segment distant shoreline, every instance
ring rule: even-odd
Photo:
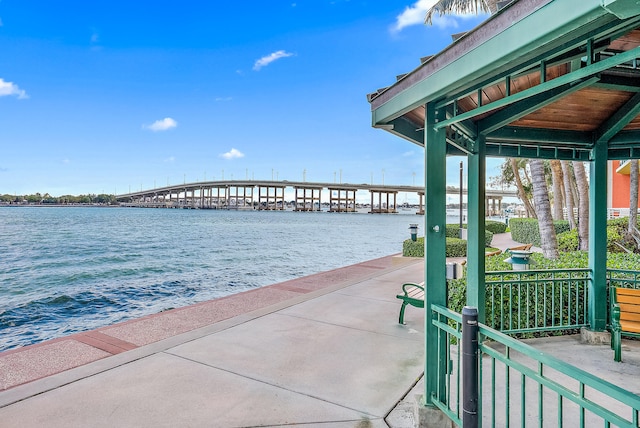
[[[121,205],[96,204],[90,203],[84,203],[62,204],[48,204],[26,203],[6,203],[2,202],[4,203],[0,203],[0,207],[85,207],[108,208],[119,208]]]

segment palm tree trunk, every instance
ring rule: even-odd
[[[562,171],[562,167],[559,160],[551,160],[550,163],[552,174],[553,207],[553,220],[563,220],[563,193],[562,189],[563,183]]]
[[[559,255],[556,235],[551,212],[551,208],[544,170],[544,162],[540,159],[531,159],[529,163],[532,178],[533,192],[538,221],[543,254],[546,258],[553,259],[557,259]]]
[[[535,211],[529,199],[526,194],[520,175],[519,169],[516,158],[510,158],[509,160],[513,172],[514,178],[518,192],[519,197],[523,203],[527,212],[527,217],[536,217]]]
[[[638,201],[638,197],[639,183],[638,176],[639,172],[638,161],[632,158],[630,166],[630,207],[628,229],[628,235],[632,237],[634,235],[637,224]]]
[[[589,227],[589,186],[584,165],[582,162],[573,161],[573,165],[579,197],[578,219],[579,250],[588,251]]]
[[[565,197],[567,213],[567,218],[569,222],[570,229],[575,229],[577,225],[574,215],[574,200],[571,181],[572,171],[568,162],[569,161],[561,161],[561,165],[563,173],[563,179],[565,191]]]

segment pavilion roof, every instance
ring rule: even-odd
[[[609,159],[640,158],[640,8],[635,0],[519,0],[506,7],[435,55],[425,58],[415,70],[397,77],[395,84],[367,95],[371,105],[373,126],[382,128],[424,146],[425,104],[431,103],[445,114],[436,127],[447,127],[448,154],[473,153],[478,136],[485,136],[487,156],[569,159],[587,161],[595,144],[607,144]]]

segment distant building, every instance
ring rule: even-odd
[[[629,215],[630,197],[630,161],[620,161],[616,160],[610,162],[609,175],[608,203],[609,213],[609,217],[612,218]]]

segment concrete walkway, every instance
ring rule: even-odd
[[[403,282],[422,282],[425,268],[422,260],[386,257],[135,320],[10,351],[0,352],[0,427],[252,427],[256,426],[355,427],[381,427],[406,428],[414,426],[413,409],[418,395],[422,394],[424,311],[408,306],[404,326],[397,324],[400,303],[396,297]],[[535,347],[634,391],[640,391],[640,344],[624,341],[624,363],[615,363],[609,346],[584,346],[575,337],[538,339]],[[503,236],[493,243],[501,249],[518,244]]]
[[[395,297],[402,282],[423,280],[423,262],[413,260],[397,260],[387,257],[331,272],[344,280],[325,283],[323,288],[310,289],[304,284],[312,284],[308,277],[268,287],[227,300],[225,307],[241,306],[240,314],[176,335],[166,334],[169,325],[188,318],[205,316],[202,305],[165,313],[87,334],[99,348],[74,337],[0,354],[0,367],[5,374],[13,369],[25,372],[23,380],[28,378],[30,369],[39,370],[38,364],[49,367],[48,356],[66,360],[64,349],[81,349],[83,353],[98,354],[93,362],[6,388],[0,395],[0,425],[10,427],[101,427],[157,426],[228,427],[279,426],[386,427],[385,417],[419,379],[423,370],[423,311],[407,309],[408,326],[397,324],[399,301]],[[253,300],[286,290],[290,295],[286,299],[252,310]],[[128,349],[114,355],[100,349],[100,341]],[[14,360],[32,361],[31,366],[16,364]],[[57,344],[55,353],[46,348]],[[156,341],[162,331],[167,337]]]

